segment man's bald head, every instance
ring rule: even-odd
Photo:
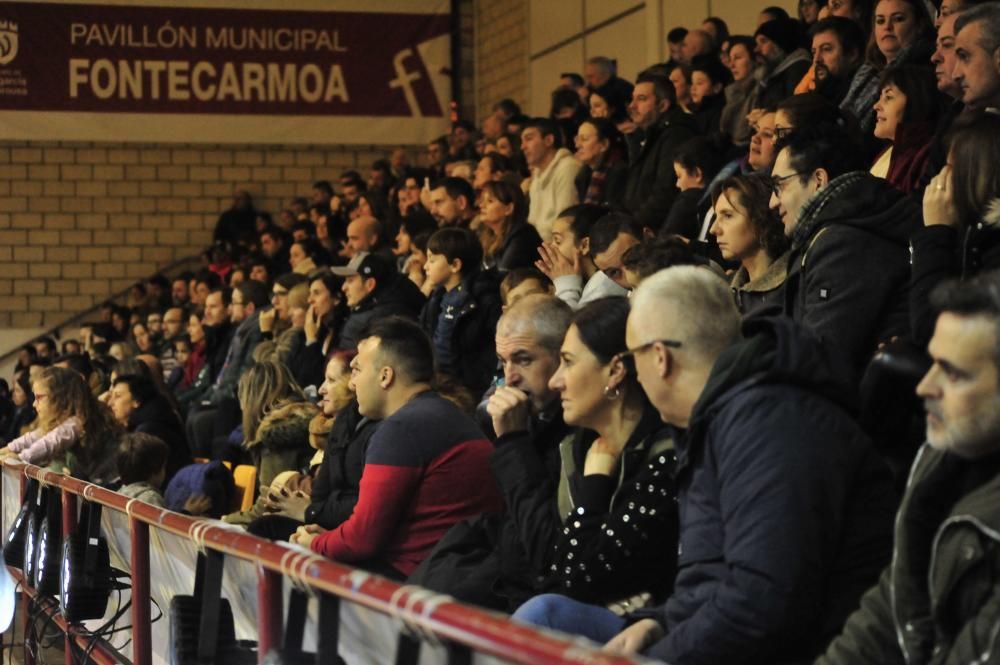
[[[712,38],[706,31],[699,29],[689,31],[685,37],[683,44],[683,63],[690,65],[695,57],[702,55],[711,55],[714,43]]]
[[[741,320],[728,284],[705,267],[679,266],[661,271],[645,279],[633,293],[632,308],[627,325],[626,344],[633,352],[638,379],[651,403],[656,407],[663,421],[678,427],[687,428],[695,405],[702,395],[715,362],[722,353],[739,339]]]
[[[363,216],[351,221],[347,228],[347,238],[348,244],[354,254],[361,252],[370,252],[377,248],[381,234],[381,225],[379,221],[373,217],[367,216]]]
[[[518,335],[531,335],[537,344],[557,355],[573,315],[572,308],[560,299],[553,296],[537,294],[526,296],[519,300],[506,311],[500,319],[497,326],[497,336],[511,337]]]
[[[645,279],[633,293],[630,323],[643,343],[656,339],[670,339],[680,341],[683,345],[678,352],[710,367],[720,355],[740,337],[741,318],[728,285],[711,270],[695,266],[678,266],[663,270]]]

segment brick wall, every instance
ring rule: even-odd
[[[529,0],[483,0],[476,3],[475,31],[476,47],[476,83],[478,122],[490,113],[494,103],[509,96],[526,109],[528,90],[528,38]]]
[[[366,174],[372,160],[386,156],[389,149],[383,146],[311,147],[0,142],[0,328],[35,328],[56,325],[175,260],[198,253],[209,242],[218,214],[230,205],[235,188],[249,189],[259,208],[276,213],[294,196],[309,195],[315,179],[333,179],[344,169],[357,168]]]
[[[234,189],[245,188],[252,192],[258,207],[276,214],[294,196],[309,194],[313,180],[331,179],[347,168],[366,169],[372,160],[390,152],[388,146],[314,147],[74,143],[0,142],[0,305],[0,329],[35,329],[56,325],[175,260],[199,252],[208,242],[218,214],[229,206]],[[461,115],[481,120],[495,102],[508,96],[523,104],[527,97],[528,0],[462,0],[459,5]]]

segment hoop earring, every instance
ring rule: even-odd
[[[621,395],[621,391],[620,386],[615,386],[613,391],[610,386],[605,386],[603,393],[605,397],[609,400],[613,401],[618,399]]]

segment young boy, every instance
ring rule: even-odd
[[[492,270],[481,270],[482,256],[481,244],[471,231],[457,227],[446,227],[435,232],[428,241],[425,269],[427,282],[434,288],[421,314],[421,325],[432,339],[438,371],[453,376],[476,395],[481,394],[490,384],[496,365],[494,341],[496,325],[501,313],[498,273]]]
[[[162,491],[162,485],[166,477],[166,465],[169,452],[169,446],[158,437],[144,433],[130,433],[123,436],[117,452],[117,465],[122,487],[117,491],[124,495],[158,507],[165,507]]]

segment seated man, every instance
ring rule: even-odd
[[[418,287],[404,275],[399,274],[392,261],[374,253],[360,252],[354,256],[346,266],[331,268],[333,274],[345,278],[342,288],[346,310],[342,306],[337,317],[334,347],[338,349],[351,350],[356,348],[362,331],[371,323],[391,315],[401,315],[416,319],[424,305],[426,300]]]
[[[851,391],[816,340],[787,318],[749,320],[741,331],[740,316],[726,282],[702,267],[682,266],[666,269],[644,280],[634,293],[626,338],[641,385],[665,422],[687,431],[677,442],[677,482],[680,517],[679,561],[673,593],[663,606],[633,613],[628,621],[601,607],[590,607],[565,598],[550,601],[547,625],[608,642],[609,650],[643,653],[670,663],[702,665],[801,662],[818,654],[889,559],[894,500],[890,475],[848,410]]]
[[[859,377],[880,343],[908,333],[908,294],[910,274],[909,237],[921,227],[921,211],[919,205],[867,171],[856,139],[846,130],[830,122],[796,130],[778,145],[779,150],[772,173],[774,194],[770,205],[777,211],[791,245],[784,306],[785,313],[818,336],[825,345],[838,347]]]
[[[361,478],[358,500],[351,517],[330,532],[313,523],[299,528],[291,540],[339,561],[357,564],[391,578],[402,579],[413,572],[450,527],[466,518],[502,511],[503,502],[488,465],[492,446],[470,418],[430,388],[433,372],[433,355],[430,341],[417,324],[396,316],[373,322],[358,347],[358,354],[351,362],[352,376],[361,415],[382,422],[370,441]]]
[[[487,409],[497,438],[491,464],[508,508],[502,518],[490,517],[460,523],[449,532],[408,581],[455,597],[461,600],[508,612],[542,589],[538,580],[547,575],[562,522],[556,499],[560,473],[560,444],[571,432],[564,423],[558,394],[547,385],[559,364],[559,349],[572,314],[570,307],[556,297],[530,294],[517,302],[499,320],[496,333],[496,351],[504,372],[504,382],[489,399]]]
[[[929,351],[934,363],[916,390],[926,405],[926,442],[914,464],[896,523],[894,557],[877,585],[864,595],[860,606],[820,660],[820,665],[914,663],[995,663],[1000,601],[996,579],[1000,556],[996,547],[1000,530],[1000,379],[998,325],[1000,321],[999,276],[995,272],[968,282],[944,284],[930,298],[939,313]]]

